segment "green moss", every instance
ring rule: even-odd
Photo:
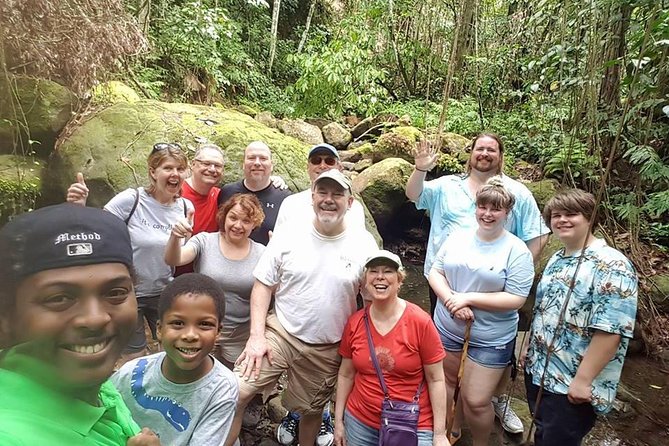
[[[392,129],[391,132],[405,137],[409,140],[413,142],[417,142],[423,138],[423,133],[418,129],[414,127],[410,126],[400,126]]]
[[[465,170],[464,164],[456,157],[452,155],[444,153],[440,153],[437,163],[437,167],[439,171],[448,174],[455,174],[464,172]]]
[[[34,160],[33,158],[14,155],[0,155],[0,224],[6,223],[10,217],[27,211],[35,208],[40,196],[41,183],[40,176],[45,163]]]
[[[140,96],[130,87],[123,83],[118,81],[111,81],[95,86],[91,91],[91,102],[98,105],[111,105],[120,102],[128,102],[132,103],[141,100]]]

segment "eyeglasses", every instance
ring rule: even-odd
[[[335,165],[337,161],[335,157],[329,156],[314,156],[310,158],[309,157],[309,162],[313,165],[319,165],[324,161],[326,165],[330,166],[334,166]]]
[[[201,165],[206,169],[210,169],[208,168],[213,167],[218,171],[223,170],[224,166],[223,164],[215,162],[205,161],[199,159],[193,159]]]
[[[182,151],[183,150],[181,146],[177,143],[156,143],[153,147],[151,154],[152,155],[157,152],[170,149]]]

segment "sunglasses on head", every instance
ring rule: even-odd
[[[171,149],[176,150],[182,151],[182,147],[177,143],[156,143],[153,147],[151,154],[165,150]]]
[[[313,165],[320,165],[323,161],[329,166],[335,166],[337,159],[331,156],[314,156],[309,158],[309,162]]]

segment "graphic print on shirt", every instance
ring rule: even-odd
[[[394,369],[395,365],[395,360],[390,351],[387,347],[379,346],[380,347],[375,347],[377,359],[380,369],[385,372],[390,372]]]
[[[179,432],[185,431],[189,426],[191,419],[190,413],[186,409],[176,402],[166,397],[161,396],[157,397],[146,394],[145,390],[143,386],[143,382],[148,362],[146,359],[140,359],[133,370],[131,378],[131,392],[137,403],[145,409],[159,411],[168,423],[169,423]]]

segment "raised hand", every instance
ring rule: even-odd
[[[194,210],[192,209],[188,209],[186,217],[181,219],[174,224],[172,228],[172,235],[178,238],[187,238],[191,236],[193,232]]]
[[[436,145],[432,144],[428,141],[424,139],[419,141],[413,150],[414,162],[416,169],[423,171],[429,171],[435,166],[438,159],[438,151]]]
[[[85,207],[89,191],[89,190],[85,183],[83,174],[80,172],[78,172],[76,178],[76,182],[70,185],[67,191],[66,200],[71,203],[78,204]]]

